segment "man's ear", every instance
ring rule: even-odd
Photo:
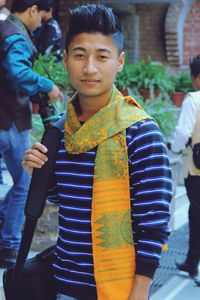
[[[119,56],[118,61],[118,66],[117,70],[118,72],[122,72],[125,61],[125,55],[124,51],[122,51]]]
[[[32,5],[32,6],[28,8],[28,11],[30,16],[34,15],[35,12],[39,10],[38,9],[37,5]]]
[[[68,56],[68,55],[65,49],[64,54],[64,66],[67,70],[68,66],[67,60]]]

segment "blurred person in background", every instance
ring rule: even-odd
[[[177,127],[171,145],[171,150],[176,153],[180,153],[184,150],[184,172],[186,192],[190,203],[189,208],[189,245],[187,255],[184,261],[177,261],[176,265],[179,270],[187,272],[192,278],[198,275],[198,267],[200,259],[200,170],[195,166],[192,155],[192,149],[193,145],[200,142],[200,55],[196,55],[190,63],[190,68],[192,83],[195,90],[194,92],[190,92],[186,95],[181,108],[181,112]],[[200,287],[200,278],[196,277],[195,281]]]
[[[61,29],[57,20],[53,17],[55,8],[56,5],[54,0],[51,0],[51,7],[49,11],[44,13],[43,13],[41,26],[37,28],[34,32],[34,42],[36,47],[38,51],[38,53],[44,54],[48,54],[53,53],[59,61],[62,57],[62,53],[61,49],[62,45],[62,34]]]
[[[5,21],[0,22],[0,120],[0,150],[7,168],[13,180],[13,185],[6,195],[4,199],[0,204],[0,268],[6,268],[13,265],[16,261],[19,246],[21,239],[21,232],[24,219],[24,207],[29,186],[30,178],[21,166],[21,162],[25,151],[30,146],[29,131],[31,127],[31,106],[30,97],[40,92],[48,94],[50,100],[54,100],[63,96],[57,86],[50,80],[38,74],[32,70],[32,67],[36,50],[31,40],[31,32],[40,25],[43,12],[50,10],[49,0],[12,0],[11,13]]]

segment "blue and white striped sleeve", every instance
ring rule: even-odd
[[[166,147],[159,129],[153,120],[149,119],[137,123],[127,130],[127,141],[129,160],[129,166],[131,193],[132,217],[134,238],[136,253],[136,274],[144,275],[152,278],[159,264],[159,260],[161,255],[162,247],[167,242],[170,231],[168,227],[169,217],[169,207],[172,195],[172,186],[171,171]]]

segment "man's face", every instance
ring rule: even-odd
[[[50,11],[46,12],[48,11],[42,11],[42,22],[46,22],[47,21],[51,18],[52,18],[53,14],[52,16],[52,9],[51,7]]]
[[[109,97],[112,90],[112,88],[117,72],[122,71],[124,62],[124,53],[118,54],[118,50],[116,46],[113,41],[111,36],[106,36],[100,33],[82,33],[75,36],[69,46],[68,51],[65,55],[65,65],[67,69],[69,74],[69,78],[73,87],[78,91],[79,97],[90,97],[94,98],[100,96],[105,100],[105,97]]]
[[[195,90],[200,90],[200,74],[196,77],[192,76],[191,79],[192,77],[192,84]]]
[[[42,13],[43,15],[44,11],[39,11],[36,5],[35,5],[31,7],[29,13],[30,16],[29,21],[29,28],[32,32],[33,31],[41,24],[42,17]]]

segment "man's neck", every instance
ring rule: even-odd
[[[103,99],[101,97],[96,99],[90,98],[91,97],[86,97],[78,96],[78,99],[75,105],[75,108],[80,121],[86,121],[91,117],[94,115],[101,109],[107,105],[111,95],[110,93],[109,97],[107,97]]]

